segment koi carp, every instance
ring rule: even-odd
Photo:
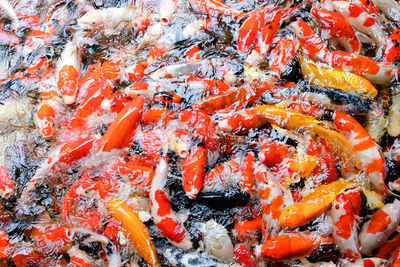
[[[236,19],[238,19],[242,18],[245,14],[245,13],[238,10],[234,9],[229,6],[218,0],[193,0],[193,4],[197,6],[201,12],[206,14],[212,17],[218,17],[223,16],[232,17]]]
[[[338,130],[353,147],[354,153],[354,159],[358,162],[358,166],[365,170],[367,176],[378,192],[384,195],[388,194],[389,190],[384,183],[386,173],[384,160],[382,152],[380,148],[361,125],[352,117],[339,111],[335,111],[334,116],[334,122]]]
[[[371,82],[366,79],[355,74],[345,72],[341,70],[327,67],[316,63],[311,60],[307,60],[303,58],[300,59],[301,70],[306,80],[308,80],[311,84],[336,88],[342,90],[346,92],[353,93],[364,98],[372,99],[376,96],[378,92]]]
[[[151,240],[149,232],[144,224],[140,220],[137,214],[123,201],[114,198],[110,198],[107,202],[107,206],[112,216],[117,220],[121,222],[123,227],[127,230],[128,236],[135,248],[138,252],[147,262],[153,266],[159,266],[155,249],[154,245]]]
[[[262,245],[256,249],[256,255],[260,255],[264,258],[278,260],[286,260],[304,257],[304,256],[309,255],[316,251],[320,245],[332,243],[332,238],[323,236],[313,233],[298,233],[294,232],[292,233],[288,233],[266,240]]]
[[[352,259],[352,260],[361,258],[358,243],[358,234],[356,221],[354,215],[354,210],[350,201],[346,196],[344,192],[336,196],[331,208],[331,216],[333,223],[333,234],[334,242],[338,245],[340,253],[345,257]]]
[[[118,114],[114,121],[112,122],[107,131],[104,135],[100,140],[99,149],[101,151],[109,152],[113,149],[120,149],[129,146],[131,140],[135,134],[135,131],[138,126],[140,122],[141,114],[145,101],[144,98],[138,96],[124,107]]]
[[[166,180],[168,173],[168,160],[166,156],[162,156],[157,166],[156,171],[151,186],[150,194],[151,208],[151,213],[155,224],[159,229],[161,231],[162,235],[169,239],[173,244],[183,249],[189,249],[193,246],[189,234],[182,224],[178,222],[176,216],[173,212],[171,208],[167,194],[164,191]]]
[[[54,136],[56,129],[56,124],[59,118],[59,114],[62,107],[60,101],[58,93],[54,91],[50,91],[48,92],[44,92],[40,94],[40,101],[38,105],[37,110],[34,117],[35,122],[39,130],[42,137],[46,139],[52,138]]]
[[[201,146],[194,146],[190,152],[181,164],[183,170],[182,177],[183,188],[189,198],[194,199],[202,188],[205,174],[205,166],[207,163],[207,150]]]
[[[279,221],[279,217],[284,207],[282,190],[279,185],[274,179],[272,173],[265,167],[267,166],[261,164],[256,167],[254,171],[257,188],[258,193],[262,210],[262,231],[264,240],[267,240],[271,238],[275,238],[278,234],[280,230],[281,226]]]
[[[321,28],[327,30],[332,37],[338,40],[343,47],[349,52],[352,53],[359,54],[361,48],[361,44],[352,27],[342,16],[335,12],[330,10],[322,9],[312,8],[311,13],[320,20],[321,24],[320,25]]]
[[[344,190],[353,186],[353,183],[343,180],[339,180],[326,185],[322,185],[317,188],[311,193],[304,197],[302,201],[299,202],[285,208],[280,215],[279,220],[281,225],[287,227],[294,228],[299,226],[304,225],[310,221],[315,219],[323,213],[328,210],[334,200],[335,200],[336,196]]]
[[[369,14],[364,10],[362,6],[344,1],[333,1],[332,3],[335,10],[343,16],[353,27],[369,36],[374,39],[378,47],[385,44],[387,40],[387,36],[385,32],[373,16]]]
[[[77,97],[78,91],[78,82],[80,70],[80,57],[77,45],[74,41],[68,43],[63,51],[58,63],[57,64],[56,76],[57,78],[57,87],[59,91],[63,98],[64,102],[68,105],[74,104]]]
[[[359,235],[360,245],[361,243],[360,250],[363,255],[372,255],[373,250],[385,242],[388,238],[397,228],[398,223],[399,219],[400,205],[400,201],[396,199],[393,203],[387,204],[382,208],[375,212],[369,221],[365,224],[363,226]]]

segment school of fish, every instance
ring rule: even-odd
[[[0,266],[116,266],[366,266],[400,266],[400,11],[399,0],[284,0],[280,1],[244,0],[33,0],[0,0]]]

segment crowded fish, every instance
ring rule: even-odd
[[[279,1],[229,0],[105,0],[101,1],[77,0],[0,0],[0,266],[247,266],[400,266],[400,58],[400,3],[396,0],[283,0]]]

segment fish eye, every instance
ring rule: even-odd
[[[300,37],[303,37],[303,31],[299,30],[301,31],[298,31],[297,35]]]

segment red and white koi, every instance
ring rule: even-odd
[[[70,216],[72,211],[72,207],[77,199],[78,195],[79,196],[77,192],[77,188],[80,188],[82,184],[92,183],[94,178],[90,175],[87,173],[83,173],[79,179],[74,182],[64,196],[62,201],[61,208],[62,206],[61,213],[65,220],[69,223],[71,223],[71,219]]]
[[[160,128],[155,128],[151,129],[143,129],[142,131],[138,131],[137,135],[135,136],[135,140],[140,144],[142,149],[147,157],[149,157],[153,159],[159,159],[161,156],[160,152],[162,148],[161,145],[161,139],[160,135],[162,131],[161,130]]]
[[[167,40],[167,42],[164,40],[159,40],[150,50],[147,59],[147,63],[152,64],[153,64],[162,60],[165,53],[172,50],[174,42],[171,42],[171,40]]]
[[[357,226],[352,205],[349,199],[348,200],[345,193],[341,193],[336,196],[335,200],[332,204],[331,211],[331,216],[333,223],[333,236],[334,242],[339,248],[340,253],[346,258],[348,258],[353,261],[353,260],[361,258],[361,255],[359,250]]]
[[[189,234],[182,224],[177,220],[176,216],[172,210],[167,194],[164,192],[168,173],[168,160],[166,156],[162,156],[157,166],[156,171],[151,186],[150,194],[151,208],[151,213],[155,224],[161,232],[161,234],[167,238],[175,245],[183,249],[189,249],[193,246]]]
[[[144,111],[142,117],[142,121],[147,124],[154,125],[160,125],[165,126],[172,120],[176,119],[176,117],[173,111],[166,107],[161,106],[157,105],[154,105]]]
[[[273,175],[269,169],[263,164],[258,164],[260,165],[256,166],[254,171],[256,184],[262,210],[262,231],[264,240],[268,240],[277,236],[281,228],[279,217],[282,211],[284,206],[283,199],[283,194],[279,184],[275,181]]]
[[[34,116],[34,120],[39,130],[42,137],[46,139],[52,138],[54,136],[57,122],[59,118],[60,112],[62,108],[61,99],[56,91],[49,91],[47,92],[42,92],[39,97],[41,99],[38,105],[37,110]]]
[[[386,33],[374,17],[366,12],[361,5],[351,3],[344,1],[333,1],[332,3],[336,11],[342,15],[347,21],[349,23],[356,29],[361,32],[371,37],[376,43],[378,47],[379,47],[385,44],[387,40],[387,36]]]
[[[77,97],[78,91],[78,81],[80,74],[80,58],[79,49],[75,41],[69,41],[63,51],[57,64],[56,76],[57,78],[57,87],[66,105],[70,105],[75,103]]]
[[[359,217],[362,206],[362,191],[360,187],[355,187],[357,188],[351,188],[344,191],[343,192],[343,193],[348,200],[350,201],[353,211],[354,216],[356,217],[357,221],[360,221],[360,217]]]
[[[144,123],[149,124],[162,124],[160,125],[165,126],[167,125],[169,121],[176,119],[174,112],[166,107],[158,106],[159,105],[155,105],[143,111],[142,119]]]
[[[121,186],[121,183],[117,181],[112,178],[112,173],[109,174],[106,172],[100,176],[99,180],[91,182],[85,183],[77,187],[75,191],[77,195],[84,196],[88,198],[106,199],[106,197],[117,194]]]
[[[144,195],[144,196],[148,196],[150,191],[152,180],[155,174],[152,162],[148,162],[149,160],[143,160],[130,157],[128,160],[124,161],[117,159],[115,163],[111,166],[111,170],[116,169],[115,172],[120,175],[126,183],[127,183],[131,186],[137,191]],[[117,188],[118,184],[114,183],[115,186],[109,188]],[[108,184],[112,185],[114,181],[108,182]],[[114,172],[112,171],[109,173],[113,174]],[[110,190],[112,193],[114,192]]]
[[[212,151],[219,150],[220,146],[218,142],[218,131],[215,126],[215,122],[205,113],[201,111],[189,110],[182,110],[179,114],[179,121],[181,126],[189,132],[192,137],[196,138],[204,143],[207,150]]]
[[[157,22],[159,23],[154,23],[149,26],[146,30],[143,36],[143,37],[138,40],[139,44],[137,47],[134,47],[134,51],[139,51],[139,50],[144,48],[153,46],[163,35],[165,26],[160,23],[162,22]]]
[[[311,28],[308,24],[301,20],[297,20],[293,25],[293,30],[296,35],[301,47],[304,54],[314,60],[322,60],[324,56],[328,51],[325,45],[320,38]]]
[[[400,208],[400,201],[396,199],[393,203],[386,204],[385,206],[374,213],[370,220],[365,224],[363,226],[359,235],[360,245],[360,250],[363,255],[371,255],[374,249],[378,247],[383,244],[394,231],[396,231],[399,222]]]
[[[361,48],[361,44],[354,30],[350,24],[340,15],[336,12],[324,9],[311,8],[311,13],[320,20],[320,27],[323,29],[328,31],[331,36],[339,41],[340,43],[348,52],[358,54]]]
[[[352,117],[339,111],[335,111],[334,116],[334,123],[339,131],[354,148],[354,152],[353,158],[361,170],[364,170],[371,183],[377,191],[384,195],[388,194],[389,190],[384,183],[385,175],[386,175],[385,164],[382,152],[380,148],[361,125]]]
[[[112,84],[109,80],[101,79],[92,83],[88,86],[88,90],[79,102],[79,106],[76,108],[74,113],[70,120],[67,122],[66,127],[69,131],[69,134],[75,133],[79,136],[85,132],[90,128],[91,124],[89,118],[93,118],[93,116],[97,116],[102,115],[104,111],[101,107],[103,100],[111,98],[113,88]]]
[[[363,8],[368,14],[373,15],[379,15],[379,10],[375,7],[374,2],[375,1],[363,0],[354,0],[351,2],[359,5],[363,7]]]
[[[18,17],[23,24],[27,24],[28,27],[33,30],[40,30],[40,25],[42,24],[42,20],[38,16],[32,15],[23,14],[17,13]]]
[[[339,68],[347,69],[356,74],[364,77],[377,84],[386,84],[398,76],[398,70],[396,66],[392,64],[378,62],[366,57],[361,56],[343,51],[338,51],[330,52],[317,34],[313,31],[309,25],[299,19],[294,25],[293,29],[302,48],[304,54],[313,59],[323,61],[334,67]]]

